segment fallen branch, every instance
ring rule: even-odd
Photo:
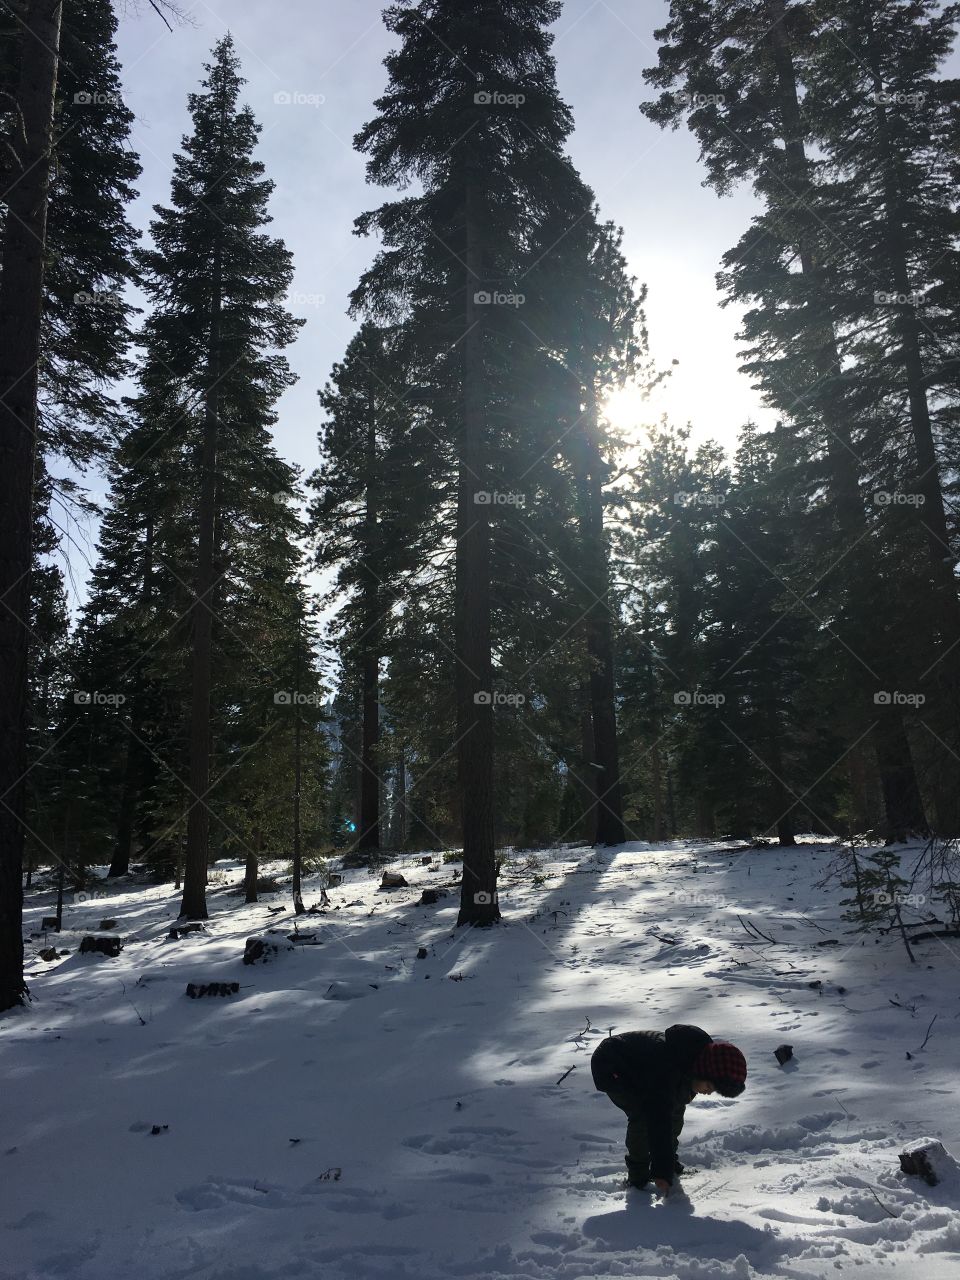
[[[131,1005],[138,1018],[141,1026],[146,1026],[147,1024],[137,1008],[129,997],[126,996],[126,990],[125,985],[121,980],[122,993],[123,995]]]
[[[911,963],[915,963],[916,959],[911,948],[911,941],[907,934],[906,927],[903,921],[901,910],[899,903],[894,896],[895,892],[892,884],[890,884],[890,894],[893,899],[893,908],[896,923],[900,932],[901,938],[909,959]]]
[[[897,1218],[901,1215],[894,1213],[885,1206],[869,1183],[864,1183],[864,1184],[874,1197],[881,1209],[891,1218]]]
[[[799,918],[809,925],[811,925],[817,929],[822,933],[828,933],[829,931],[818,924],[817,922],[802,914],[799,914]]]
[[[897,1000],[888,997],[888,1002],[892,1005],[903,1009],[910,1012],[914,1016],[917,1011],[916,1005],[907,1005],[903,1004]]]
[[[576,1069],[576,1064],[574,1064],[564,1073],[556,1083],[559,1085],[570,1075],[572,1071]]]
[[[745,922],[742,916],[738,915],[738,919],[748,933],[761,938],[775,945],[776,940],[772,937],[764,933],[756,926],[749,922]]]
[[[920,1052],[924,1049],[929,1038],[934,1024],[937,1019],[938,1015],[935,1014],[929,1025],[923,1042],[916,1052]]]

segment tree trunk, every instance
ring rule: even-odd
[[[43,273],[54,107],[58,67],[62,6],[59,0],[27,0],[21,19],[21,62],[16,98],[23,133],[14,133],[14,147],[20,159],[19,173],[5,194],[7,212],[3,227],[2,267],[0,271],[0,676],[0,880],[0,1012],[21,1003],[27,993],[23,975],[22,888],[27,721],[30,578],[33,554],[33,491],[36,454],[38,368],[43,297]]]
[[[123,783],[117,823],[116,838],[110,866],[107,878],[125,876],[129,870],[139,767],[138,746],[131,726],[126,748]]]
[[[696,798],[696,816],[697,834],[702,837],[708,838],[713,836],[715,824],[712,805],[708,801],[705,794],[701,789]]]
[[[769,698],[764,707],[764,718],[766,734],[766,746],[763,754],[765,759],[769,759],[770,784],[772,789],[772,802],[778,815],[775,824],[779,845],[788,847],[796,845],[794,812],[797,804],[797,798],[784,779],[785,767],[781,742],[783,730],[774,700]]]
[[[920,521],[925,532],[936,587],[944,592],[948,616],[955,622],[960,616],[957,609],[957,584],[952,567],[955,561],[951,546],[928,402],[916,309],[908,301],[896,306],[896,326],[901,342],[901,357],[906,381],[916,460],[918,491],[925,496]],[[875,115],[883,153],[883,214],[887,232],[887,248],[896,292],[905,298],[911,294],[908,254],[903,225],[901,182],[889,135],[887,113],[882,101],[883,81],[874,75]]]
[[[933,795],[939,834],[954,837],[960,830],[957,796],[960,791],[960,770],[957,766],[957,718],[960,711],[960,680],[954,647],[960,631],[960,601],[954,568],[956,557],[952,549],[940,476],[941,463],[937,456],[927,394],[919,323],[914,305],[906,300],[912,293],[908,247],[904,231],[903,180],[890,137],[888,115],[882,100],[883,80],[874,75],[875,113],[883,157],[883,214],[887,230],[887,251],[896,293],[905,300],[896,304],[896,328],[900,341],[900,353],[907,390],[915,457],[917,493],[923,496],[923,505],[915,507],[930,559],[932,587],[940,606],[934,611],[941,629],[929,672],[944,664],[932,682],[933,696],[927,695],[935,714],[940,713],[940,731],[947,736],[933,772]]]
[[[222,249],[219,238],[214,247],[207,387],[206,391],[198,520],[198,564],[196,578],[196,600],[193,606],[193,650],[190,740],[190,808],[188,813],[183,895],[180,918],[204,919],[208,917],[205,894],[206,873],[209,859],[209,814],[206,797],[209,787],[211,743],[210,706],[212,657],[213,611],[211,597],[215,587],[214,556],[217,495],[217,460],[219,441],[219,413],[221,357]]]
[[[462,431],[459,454],[455,621],[458,775],[464,860],[458,924],[487,925],[500,918],[497,899],[493,810],[493,726],[488,505],[474,501],[477,493],[486,490],[485,380],[481,322],[474,295],[481,289],[481,249],[476,207],[476,178],[471,172],[466,179],[464,213],[465,235],[465,332],[462,342]]]
[[[623,819],[617,731],[613,620],[610,602],[608,554],[604,534],[602,485],[605,467],[597,439],[597,410],[594,369],[590,367],[584,372],[583,391],[586,403],[574,434],[573,450],[577,472],[578,520],[581,537],[582,588],[585,592],[584,619],[589,667],[589,685],[593,734],[593,760],[596,765],[596,844],[612,845],[622,843],[625,838]]]
[[[666,772],[667,802],[667,812],[669,820],[669,837],[674,838],[677,833],[677,821],[675,799],[675,795],[672,769],[668,768]]]
[[[380,581],[373,567],[377,550],[377,523],[378,519],[376,466],[377,462],[376,417],[376,400],[372,392],[368,394],[366,445],[366,477],[364,524],[365,577],[364,586],[364,624],[361,660],[362,706],[361,771],[358,850],[379,850],[380,844],[380,770],[378,750],[380,732],[379,715],[379,640],[381,621]],[[371,351],[371,360],[375,359],[375,353]]]
[[[928,829],[907,735],[902,715],[897,707],[878,707],[878,724],[875,737],[886,819],[885,834],[888,842],[906,840],[910,835],[926,834]]]
[[[795,829],[792,810],[782,816],[777,823],[777,833],[779,845],[787,847],[794,846],[797,844],[795,836]]]
[[[301,657],[301,603],[299,593],[297,599],[296,669],[295,676],[294,759],[293,850],[292,895],[295,915],[303,914],[305,910],[302,898],[302,843],[301,820],[302,754],[302,726],[300,709]]]
[[[395,821],[392,827],[391,836],[392,846],[398,850],[402,850],[406,843],[407,824],[406,809],[407,804],[406,795],[407,782],[405,757],[402,745],[397,762],[396,779]]]
[[[129,870],[135,816],[139,795],[143,757],[142,740],[144,723],[142,708],[137,700],[132,711],[126,751],[123,786],[118,819],[116,840],[108,878],[126,875]],[[154,526],[152,516],[147,515],[145,526],[144,562],[139,603],[144,614],[149,607],[152,581]]]
[[[377,752],[380,734],[379,717],[379,660],[377,654],[368,649],[364,652],[362,660],[362,733],[360,803],[360,834],[357,846],[359,850],[378,850],[380,846],[380,824],[379,803],[380,785],[379,766]]]
[[[593,723],[590,698],[589,680],[585,678],[577,685],[580,711],[581,766],[576,780],[583,806],[582,816],[577,825],[577,838],[592,844],[596,841],[597,771],[594,761],[595,749]]]
[[[847,774],[850,797],[850,830],[845,834],[849,836],[864,832],[874,825],[875,815],[871,806],[868,792],[867,769],[864,753],[858,746],[847,754]]]
[[[664,824],[664,809],[662,755],[659,742],[656,738],[650,750],[651,764],[651,783],[653,795],[653,831],[652,840],[657,841],[665,840]]]
[[[245,865],[244,881],[245,903],[250,904],[258,901],[257,880],[258,882],[260,853],[262,846],[262,832],[259,825],[252,834],[252,843],[247,846]]]

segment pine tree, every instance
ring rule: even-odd
[[[946,834],[960,831],[957,760],[960,675],[954,646],[959,627],[956,520],[947,514],[944,489],[959,444],[957,421],[960,350],[952,296],[958,267],[956,190],[951,169],[956,153],[957,82],[941,79],[941,69],[955,41],[960,6],[925,2],[868,4],[845,0],[832,6],[828,20],[817,30],[805,76],[810,127],[841,192],[830,219],[835,238],[831,267],[846,329],[845,354],[872,408],[872,431],[865,452],[882,466],[885,457],[896,461],[894,473],[878,476],[878,495],[893,494],[879,517],[911,552],[904,580],[914,614],[924,622],[925,644],[900,660],[901,690],[918,671],[921,678],[908,686],[927,695],[920,721],[934,732],[920,735],[926,785],[935,802],[939,829]],[[927,553],[928,569],[912,551],[913,544]],[[908,499],[899,509],[891,499]]]
[[[26,990],[23,978],[22,884],[24,777],[27,764],[28,632],[37,420],[37,394],[43,297],[43,270],[52,149],[53,120],[62,4],[31,0],[15,16],[22,25],[16,95],[13,172],[4,183],[5,216],[0,267],[0,598],[5,606],[0,612],[0,793],[5,797],[0,812],[0,1012],[21,1002]]]
[[[123,211],[140,167],[127,142],[131,115],[122,103],[113,38],[116,24],[111,0],[65,0],[64,4],[30,2],[0,5],[0,90],[0,182],[7,207],[0,272],[0,447],[3,456],[0,528],[0,592],[10,608],[0,625],[0,651],[5,655],[2,700],[11,713],[2,717],[14,738],[0,746],[0,777],[13,805],[0,816],[0,842],[16,863],[22,836],[15,828],[23,793],[12,778],[22,776],[16,743],[21,733],[27,634],[13,629],[23,617],[29,571],[43,575],[32,540],[31,484],[41,492],[45,482],[37,448],[57,453],[81,468],[103,449],[98,432],[115,421],[106,385],[124,372],[130,310],[120,292],[135,273],[129,254],[135,236]],[[10,955],[0,959],[1,974],[20,952],[19,924]],[[76,495],[76,481],[59,481],[61,494]],[[12,917],[0,917],[0,934],[13,933]],[[36,547],[47,541],[53,527],[48,522]],[[3,892],[4,901],[16,904],[17,896]],[[9,994],[0,990],[0,1008]]]
[[[34,569],[31,578],[28,768],[26,780],[25,815],[27,880],[29,885],[32,869],[58,858],[56,835],[49,822],[56,760],[59,748],[58,731],[59,709],[72,681],[68,660],[69,618],[63,572],[52,558],[57,542],[48,516],[52,483],[41,464],[41,471],[35,491]]]
[[[192,657],[186,866],[182,914],[193,919],[206,917],[204,887],[209,845],[212,672],[216,622],[220,623],[220,645],[230,646],[232,624],[244,608],[227,590],[231,570],[248,568],[254,549],[281,555],[292,566],[295,557],[288,541],[296,525],[295,515],[276,498],[292,491],[292,472],[273,452],[268,433],[275,419],[273,405],[292,377],[280,350],[292,341],[298,326],[279,300],[293,275],[289,255],[282,243],[261,230],[270,220],[266,207],[273,185],[252,153],[260,130],[249,109],[238,105],[242,83],[231,37],[217,43],[200,92],[189,96],[193,130],[175,159],[170,208],[157,206],[151,233],[155,247],[143,256],[146,287],[154,308],[143,329],[146,354],[138,412],[187,448],[196,481],[185,517],[198,531],[181,545],[180,569],[196,564],[189,609]],[[276,573],[274,594],[280,593],[290,571]]]
[[[458,474],[455,610],[458,762],[465,858],[459,923],[486,924],[498,919],[494,842],[490,501],[497,462],[497,382],[490,379],[494,368],[509,368],[511,345],[523,345],[519,280],[524,237],[554,203],[553,191],[568,184],[570,175],[560,150],[571,126],[569,113],[557,96],[547,25],[560,14],[555,0],[468,0],[413,0],[388,7],[385,23],[403,42],[386,60],[391,85],[376,104],[379,115],[358,134],[357,146],[369,155],[368,177],[384,185],[418,177],[424,194],[390,203],[358,220],[358,231],[380,230],[385,246],[354,297],[368,313],[406,321],[420,350],[435,352],[436,417],[442,404],[455,433]]]
[[[796,576],[796,516],[780,478],[777,432],[764,434],[748,423],[741,432],[732,478],[716,522],[716,541],[706,552],[706,575],[710,597],[705,624],[703,664],[706,687],[724,691],[725,701],[717,718],[722,731],[717,749],[707,753],[711,788],[718,793],[717,813],[737,813],[735,834],[751,835],[774,828],[782,846],[794,844],[798,826],[836,835],[837,762],[844,754],[833,726],[820,720],[822,706],[829,705],[822,668],[817,667],[819,625],[791,584]]]
[[[380,848],[380,796],[382,788],[380,669],[389,645],[392,619],[429,570],[427,561],[437,542],[437,527],[431,519],[430,505],[441,470],[436,463],[436,435],[426,426],[407,378],[415,376],[403,361],[403,334],[364,323],[319,399],[329,419],[321,437],[322,466],[308,481],[318,494],[311,510],[311,528],[317,540],[315,563],[319,569],[339,565],[332,598],[347,597],[338,615],[340,661],[357,675],[361,688],[360,800],[356,846],[359,852]]]
[[[726,463],[718,446],[709,443],[690,451],[690,430],[665,422],[649,432],[649,442],[634,473],[626,517],[616,536],[615,569],[624,584],[623,669],[621,689],[626,708],[626,739],[630,745],[624,771],[631,781],[626,804],[637,820],[656,825],[665,822],[666,776],[676,780],[675,815],[681,829],[699,835],[713,835],[716,797],[709,785],[709,772],[718,737],[714,732],[709,752],[704,750],[703,722],[709,717],[716,728],[713,704],[700,700],[721,692],[704,686],[702,635],[711,602],[706,550],[720,537],[715,527],[728,483]]]
[[[41,437],[46,448],[70,459],[79,468],[103,455],[119,426],[119,414],[109,386],[131,371],[126,357],[134,308],[124,296],[125,286],[137,277],[135,250],[138,237],[126,214],[142,166],[128,139],[134,116],[125,104],[114,40],[117,23],[111,0],[65,0],[56,112],[56,163],[50,191],[41,368]]]
[[[613,845],[624,839],[616,707],[615,652],[616,606],[610,583],[608,532],[604,521],[611,498],[609,491],[619,444],[601,418],[600,405],[606,392],[637,373],[645,341],[641,305],[621,252],[622,231],[599,222],[588,191],[572,185],[568,203],[540,228],[531,255],[537,267],[531,274],[535,297],[530,323],[546,350],[532,350],[529,381],[541,394],[527,396],[525,421],[541,424],[520,474],[544,486],[547,511],[556,518],[542,536],[553,552],[584,632],[585,683],[589,696],[590,730],[584,768],[591,780],[592,840]],[[572,510],[576,518],[565,526],[563,516]],[[560,469],[553,460],[556,451],[563,461]]]
[[[750,304],[742,332],[750,344],[745,371],[756,377],[769,402],[788,416],[806,445],[796,464],[812,505],[829,500],[828,519],[813,524],[818,543],[812,562],[827,566],[811,580],[818,587],[847,666],[846,695],[851,749],[867,734],[872,734],[883,783],[888,834],[894,838],[927,825],[901,708],[890,704],[878,712],[874,696],[891,682],[889,648],[878,643],[870,607],[881,601],[897,599],[900,585],[876,555],[863,493],[869,478],[862,474],[864,414],[854,375],[842,364],[840,319],[830,261],[836,247],[829,228],[839,196],[814,151],[802,85],[822,11],[807,3],[788,5],[782,0],[737,3],[722,10],[687,0],[672,6],[670,23],[656,34],[661,41],[659,66],[644,73],[649,82],[665,91],[643,111],[663,125],[685,119],[698,139],[711,183],[721,194],[748,177],[765,205],[739,244],[727,254],[720,282],[729,298]]]

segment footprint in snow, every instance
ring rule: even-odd
[[[196,1212],[233,1206],[260,1209],[284,1209],[308,1203],[301,1195],[282,1186],[252,1179],[218,1179],[210,1177],[201,1183],[177,1192],[175,1198],[182,1207]]]
[[[448,1155],[467,1156],[473,1159],[485,1157],[529,1168],[553,1167],[554,1161],[537,1158],[522,1154],[523,1149],[531,1146],[531,1140],[520,1137],[516,1131],[498,1126],[452,1126],[444,1136],[431,1133],[414,1135],[401,1140],[402,1145],[429,1155]]]

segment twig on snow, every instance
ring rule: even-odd
[[[935,1014],[929,1025],[923,1042],[916,1052],[920,1052],[924,1049],[929,1038],[934,1024],[938,1016],[939,1015]]]
[[[864,1183],[864,1184],[874,1197],[881,1209],[890,1217],[896,1219],[901,1215],[894,1213],[885,1206],[869,1183]]]
[[[746,931],[753,936],[757,936],[773,944],[777,941],[772,937],[764,933],[757,927],[750,922],[744,921],[743,917],[738,914],[737,918]]]

